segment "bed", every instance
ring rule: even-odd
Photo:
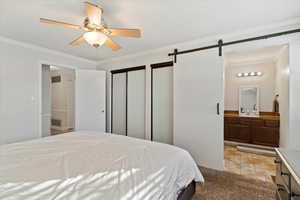
[[[0,146],[0,199],[11,200],[67,200],[98,200],[102,199],[109,200],[159,200],[190,199],[195,191],[195,182],[203,182],[204,180],[196,164],[188,152],[174,146],[163,144],[116,135],[96,132],[74,132],[66,134],[39,139],[18,143]]]

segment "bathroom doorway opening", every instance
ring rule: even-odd
[[[225,170],[234,173],[247,176],[265,181],[272,182],[272,176],[275,176],[276,170],[276,166],[274,163],[275,155],[274,148],[285,145],[287,136],[289,115],[289,45],[280,45],[254,49],[250,51],[236,51],[226,53],[224,57],[224,137],[225,148],[224,151]]]
[[[74,131],[75,127],[75,70],[73,69],[58,66],[48,65],[42,65],[42,135],[43,137],[52,135],[56,135]]]

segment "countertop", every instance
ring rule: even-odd
[[[282,149],[284,148],[280,148],[276,149],[276,151],[277,153],[285,163],[289,169],[292,175],[295,179],[299,185],[300,187],[300,151],[294,150]]]
[[[261,114],[258,116],[253,116],[255,117],[249,116],[250,117],[246,116],[242,116],[237,113],[226,113],[225,111],[224,116],[224,117],[233,118],[239,118],[237,117],[248,119],[256,119],[269,120],[273,120],[277,121],[275,120],[279,121],[280,120],[280,116],[276,115]]]

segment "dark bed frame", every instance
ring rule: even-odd
[[[192,200],[192,198],[194,195],[196,191],[196,185],[195,181],[192,181],[188,186],[181,190],[178,196],[177,200]]]

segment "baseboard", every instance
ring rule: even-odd
[[[228,141],[224,141],[224,144],[229,146],[233,146],[237,148],[238,151],[244,152],[257,154],[267,156],[276,156],[275,149],[274,147],[263,146],[261,145],[256,145],[243,143]]]
[[[241,146],[237,146],[237,149],[242,152],[252,153],[266,156],[270,156],[272,157],[276,156],[276,152],[272,150],[269,150],[257,148],[249,147]]]
[[[241,146],[255,148],[267,150],[275,151],[275,147],[264,146],[262,145],[257,145],[244,143],[229,141],[225,140],[224,143],[225,145],[237,147],[237,146]]]

